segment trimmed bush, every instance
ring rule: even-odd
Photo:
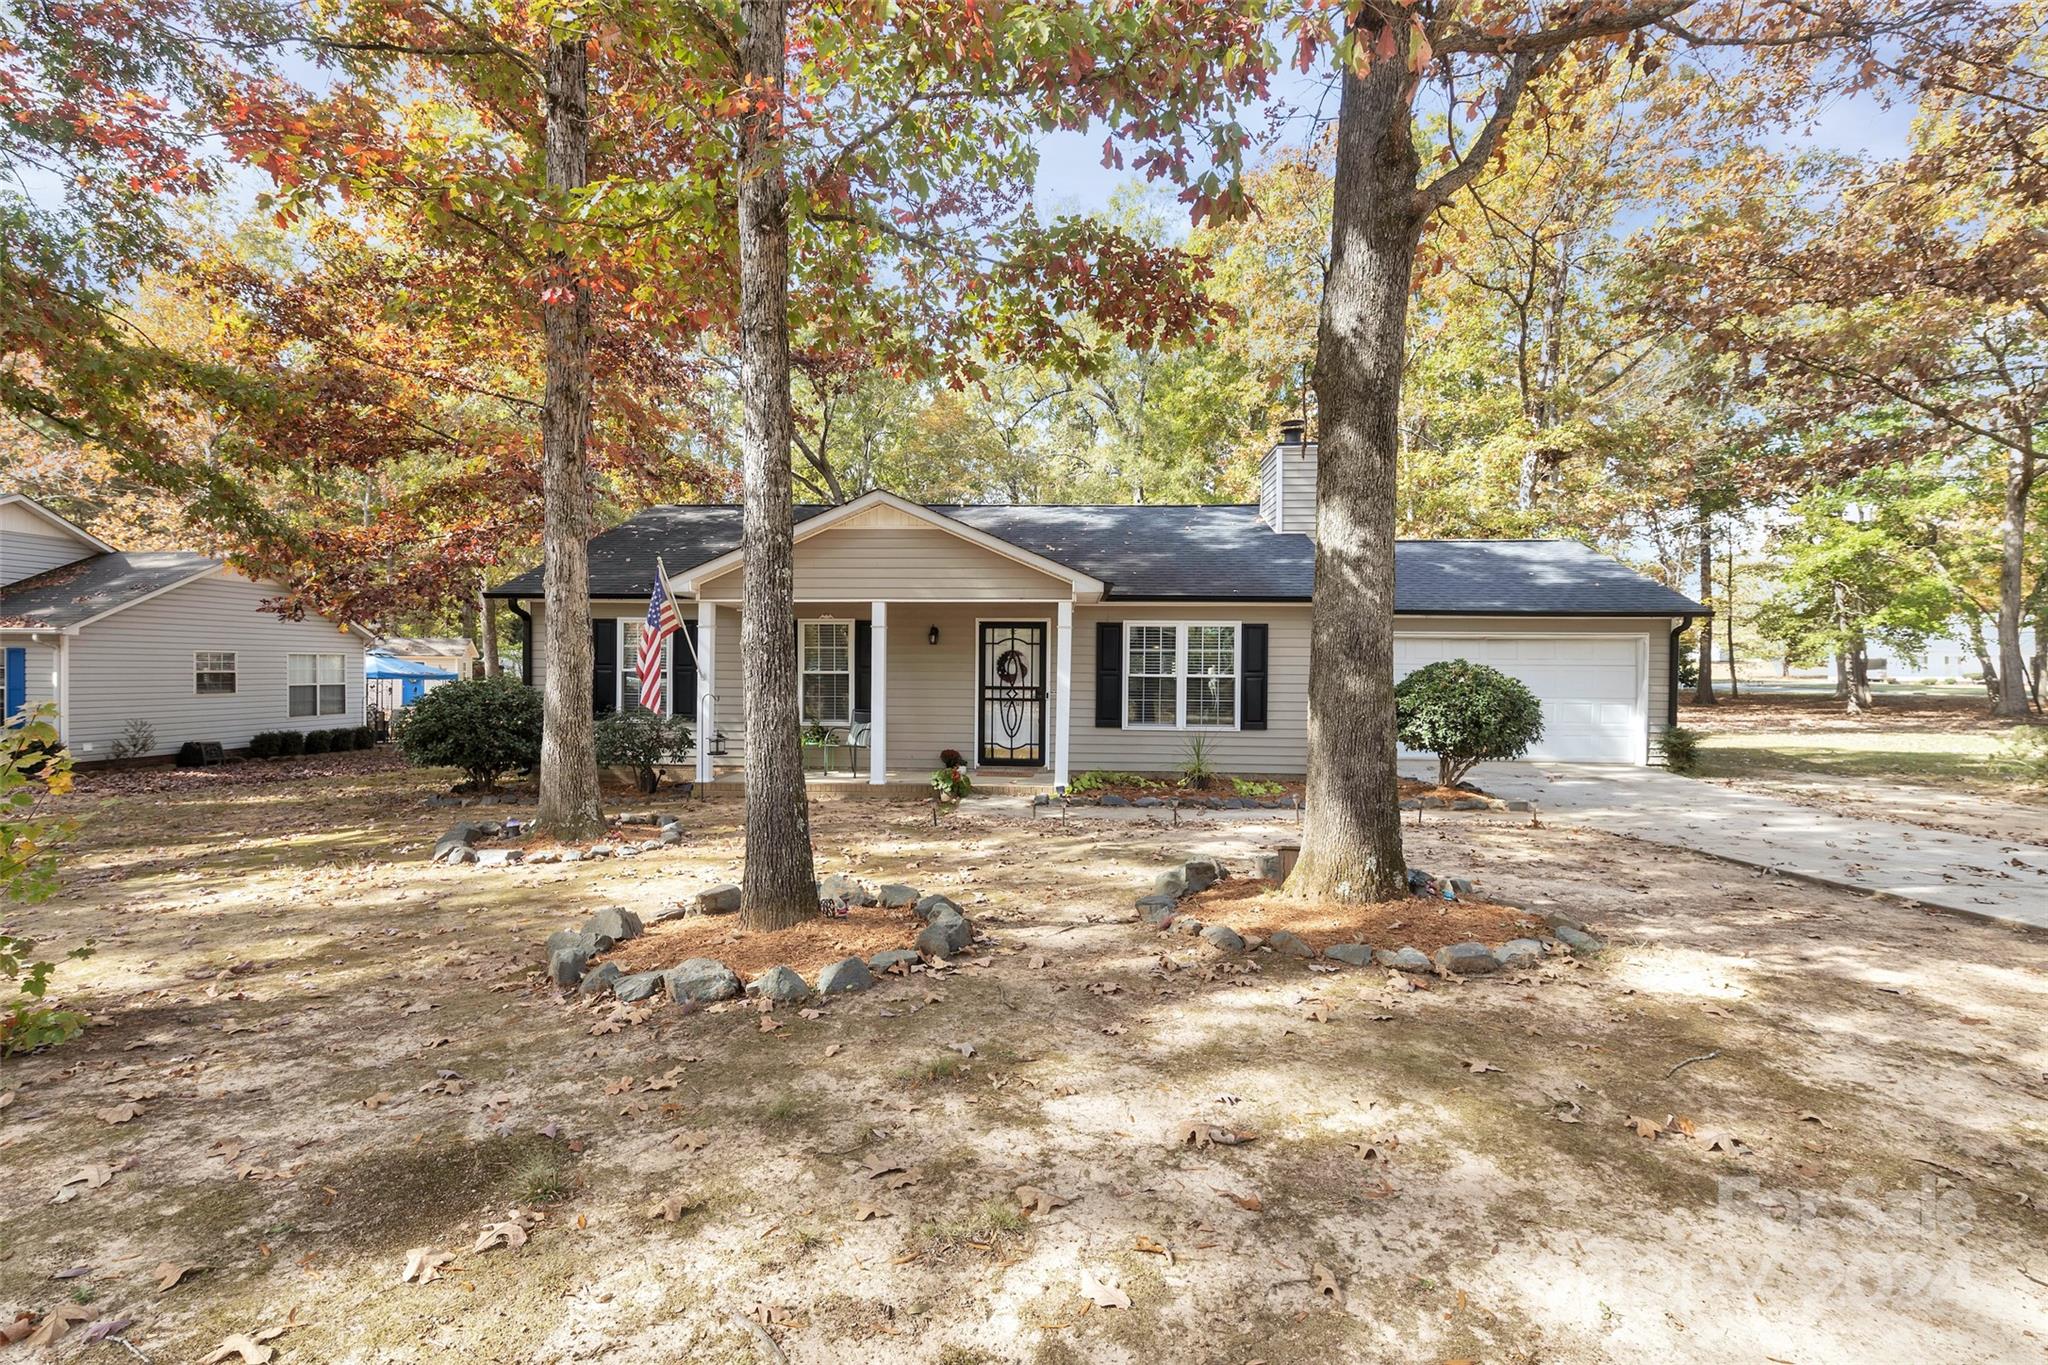
[[[306,736],[303,732],[292,730],[278,731],[278,756],[286,758],[300,756],[306,752]]]
[[[449,682],[426,693],[404,713],[395,737],[408,762],[416,766],[445,766],[460,769],[478,789],[493,790],[502,773],[537,768],[541,756],[542,700],[539,691],[511,678],[501,677]]]
[[[1498,670],[1459,658],[1427,665],[1404,677],[1395,689],[1398,737],[1403,747],[1437,754],[1440,786],[1456,786],[1478,762],[1517,760],[1543,734],[1541,703],[1522,682]]]
[[[634,768],[639,791],[650,795],[659,788],[659,765],[680,761],[691,749],[692,737],[689,725],[681,719],[639,709],[608,714],[595,723],[596,760],[602,765]]]
[[[256,759],[275,759],[280,752],[281,740],[280,732],[267,731],[254,734],[248,744],[249,757]]]
[[[303,738],[303,752],[307,755],[324,755],[331,751],[331,735],[329,731],[315,730],[306,733]]]
[[[1683,726],[1671,726],[1662,733],[1660,745],[1666,767],[1673,772],[1691,773],[1697,766],[1700,746],[1703,736],[1701,732]]]
[[[354,731],[354,747],[359,750],[373,750],[377,742],[376,732],[371,727],[367,726],[356,727]]]
[[[349,752],[356,748],[356,727],[339,727],[328,731],[330,751],[338,753]]]

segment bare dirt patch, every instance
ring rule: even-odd
[[[1198,789],[1176,779],[1141,777],[1141,781],[1112,783],[1093,787],[1084,795],[1091,797],[1112,794],[1134,801],[1142,797],[1225,798],[1242,795],[1228,778],[1217,779],[1205,788]],[[1436,783],[1403,777],[1398,780],[1402,799],[1436,797],[1446,802],[1487,794],[1475,787],[1463,788],[1442,786]],[[1257,798],[1298,802],[1305,797],[1305,781],[1293,780],[1254,783]]]
[[[1295,934],[1319,950],[1338,944],[1358,943],[1387,948],[1413,946],[1426,953],[1451,944],[1476,941],[1494,945],[1515,938],[1530,937],[1544,929],[1542,920],[1523,909],[1465,897],[1453,902],[1420,895],[1374,905],[1306,904],[1281,896],[1275,883],[1254,878],[1229,878],[1181,902],[1183,911],[1206,923],[1224,923],[1242,934],[1268,936],[1282,929]]]
[[[693,916],[656,925],[643,935],[620,945],[597,962],[614,962],[623,973],[666,969],[692,957],[714,958],[745,979],[780,964],[807,975],[850,956],[870,957],[886,949],[910,947],[920,926],[915,916],[906,910],[854,906],[843,919],[816,919],[781,930],[762,932],[745,929],[734,914]]]

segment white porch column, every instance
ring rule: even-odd
[[[700,599],[697,605],[697,701],[696,782],[707,785],[713,780],[712,741],[717,732],[715,707],[716,604]]]
[[[870,603],[870,665],[871,686],[870,705],[870,785],[883,785],[886,781],[887,727],[887,661],[888,657],[887,602],[878,600]]]
[[[1071,720],[1073,605],[1070,599],[1057,602],[1057,622],[1054,733],[1054,781],[1057,788],[1068,785],[1070,761],[1069,753]]]

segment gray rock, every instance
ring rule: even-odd
[[[1179,915],[1172,920],[1170,926],[1173,931],[1186,935],[1192,936],[1201,933],[1205,927],[1204,923],[1191,915]]]
[[[872,887],[849,874],[833,873],[820,880],[818,884],[818,894],[821,900],[840,900],[850,906],[871,907],[879,904],[879,899]]]
[[[478,852],[467,844],[451,846],[440,860],[450,865],[474,863],[478,861]]]
[[[578,987],[579,994],[586,996],[602,994],[613,987],[621,975],[619,968],[614,963],[604,963],[584,975]]]
[[[1223,878],[1224,873],[1220,864],[1212,858],[1189,860],[1180,868],[1188,894],[1197,893],[1208,888]]]
[[[1101,807],[1125,807],[1131,804],[1127,798],[1114,793],[1109,793],[1101,796],[1097,802]]]
[[[893,968],[900,967],[904,969],[903,974],[907,974],[909,967],[922,961],[920,953],[912,949],[889,949],[878,953],[868,959],[868,965],[871,971],[879,975],[889,972]]]
[[[1302,958],[1313,958],[1316,954],[1314,949],[1302,939],[1290,932],[1282,930],[1272,934],[1266,944],[1275,952],[1283,955]]]
[[[1419,798],[1420,807],[1428,809],[1439,809],[1445,807],[1447,803],[1443,798],[1432,795]]]
[[[1434,879],[1426,870],[1414,867],[1409,867],[1406,872],[1407,884],[1410,891],[1417,893],[1427,891]]]
[[[541,865],[558,863],[561,859],[559,850],[551,849],[540,849],[528,853],[523,860],[528,865]]]
[[[1592,956],[1601,953],[1607,947],[1602,940],[1570,925],[1561,923],[1553,926],[1553,931],[1558,938],[1567,945],[1576,956]]]
[[[1264,947],[1266,942],[1262,935],[1244,935],[1247,952],[1254,952]]]
[[[1228,926],[1218,924],[1208,926],[1202,930],[1200,935],[1205,941],[1222,950],[1229,952],[1240,953],[1245,950],[1245,941],[1239,934]]]
[[[842,961],[831,965],[821,971],[818,982],[819,993],[825,995],[865,990],[874,985],[874,978],[865,962],[858,957],[850,957]]]
[[[1155,878],[1152,889],[1153,894],[1178,898],[1189,893],[1184,867],[1175,867],[1159,873]]]
[[[1254,855],[1252,862],[1251,876],[1256,879],[1275,882],[1280,881],[1280,857],[1278,853],[1267,852]]]
[[[1451,802],[1451,809],[1455,811],[1466,811],[1487,809],[1490,803],[1485,800],[1476,798],[1461,798]]]
[[[1544,956],[1543,946],[1538,940],[1525,938],[1518,938],[1502,944],[1496,954],[1504,968],[1525,969],[1539,964]]]
[[[708,1003],[730,999],[740,994],[741,984],[736,975],[721,963],[711,959],[693,958],[680,963],[663,974],[666,987],[672,999],[679,1003]]]
[[[1377,950],[1374,955],[1375,962],[1384,967],[1410,973],[1429,973],[1433,971],[1433,963],[1429,957],[1411,946],[1405,946],[1397,950]]]
[[[672,813],[663,813],[657,817],[656,822],[657,826],[665,829],[675,827],[680,824],[680,818]]]
[[[1506,810],[1514,812],[1527,812],[1533,810],[1533,803],[1526,799],[1510,799],[1503,803]]]
[[[1438,950],[1434,957],[1435,965],[1454,975],[1483,975],[1497,972],[1502,966],[1500,961],[1486,945],[1474,941],[1446,946]]]
[[[652,824],[656,817],[650,812],[622,812],[613,819],[613,824]]]
[[[587,967],[591,952],[580,946],[568,946],[550,951],[548,965],[550,979],[556,985],[565,989],[579,985]]]
[[[613,995],[619,1002],[632,1003],[647,999],[658,993],[664,985],[664,973],[656,971],[630,974],[619,977],[613,984]]]
[[[612,851],[612,857],[623,859],[637,856],[642,850],[642,846],[634,842],[615,846]]]
[[[1249,808],[1249,802],[1242,798],[1233,797],[1224,799],[1221,804],[1221,809],[1234,810],[1240,810]]]
[[[563,863],[574,863],[584,861],[587,856],[582,849],[568,848],[559,851],[558,860]]]
[[[1139,917],[1146,923],[1155,927],[1163,927],[1175,918],[1178,902],[1174,897],[1154,894],[1139,897],[1136,906]]]
[[[722,914],[738,912],[741,901],[741,888],[731,884],[723,884],[698,893],[692,901],[693,910],[699,914]]]
[[[499,821],[485,820],[472,823],[472,827],[478,837],[495,837],[503,833],[504,827]]]
[[[1323,956],[1349,965],[1362,967],[1370,964],[1374,956],[1373,950],[1367,945],[1352,943],[1334,945],[1324,950]]]
[[[1163,807],[1166,803],[1163,799],[1155,796],[1146,796],[1135,799],[1134,807],[1150,809]]]
[[[750,997],[761,998],[780,1003],[788,1003],[804,999],[809,993],[809,987],[798,973],[786,966],[774,966],[746,985],[745,992]]]
[[[1397,805],[1400,810],[1416,810],[1421,808],[1421,803],[1419,799],[1413,798],[1405,798],[1398,801]]]
[[[679,845],[683,842],[683,834],[680,826],[671,824],[662,827],[658,840],[658,844],[663,847]]]
[[[963,916],[955,912],[935,914],[917,935],[914,946],[925,960],[943,960],[966,950],[972,939],[972,926]]]
[[[639,936],[645,929],[637,914],[621,907],[605,907],[594,912],[586,921],[583,927],[585,932],[610,938],[613,943],[623,942]]]
[[[468,847],[479,836],[475,825],[469,822],[459,822],[451,827],[436,843],[431,856],[436,861],[448,860],[448,855],[454,850]]]
[[[958,904],[943,894],[934,893],[922,897],[915,902],[914,913],[920,918],[928,921],[937,914],[945,912],[964,917],[964,912]]]
[[[879,902],[884,908],[899,909],[914,907],[922,897],[918,889],[904,884],[888,883],[879,887],[877,891]]]
[[[588,956],[595,956],[607,951],[615,945],[614,940],[608,936],[584,928],[558,930],[551,934],[546,941],[546,949],[550,954],[564,949],[579,948]]]
[[[586,852],[586,857],[592,859],[600,859],[614,856],[618,850],[612,843],[595,843]]]
[[[1474,884],[1469,880],[1457,877],[1452,877],[1449,882],[1452,889],[1457,895],[1471,895],[1475,893]]]
[[[1256,800],[1254,804],[1260,809],[1276,810],[1282,808],[1282,803],[1279,799],[1271,798],[1261,798]]]
[[[1588,926],[1582,921],[1565,913],[1553,911],[1545,913],[1542,917],[1545,923],[1554,930],[1560,925],[1569,927],[1583,933],[1588,931]]]

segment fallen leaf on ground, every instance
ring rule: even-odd
[[[1131,1305],[1130,1297],[1114,1284],[1101,1281],[1090,1271],[1084,1268],[1080,1273],[1080,1291],[1088,1297],[1095,1306],[1105,1308],[1129,1309]]]
[[[1500,1072],[1502,1069],[1492,1063],[1478,1059],[1465,1059],[1462,1065],[1469,1073],[1480,1074],[1491,1072]]]
[[[1662,1123],[1630,1114],[1625,1121],[1640,1137],[1653,1140],[1666,1131]]]
[[[1203,1122],[1190,1122],[1178,1130],[1175,1145],[1192,1145],[1199,1149],[1214,1145],[1233,1146],[1254,1140],[1256,1134],[1248,1131],[1236,1130]]]
[[[166,1261],[158,1265],[151,1273],[158,1280],[157,1293],[163,1293],[169,1291],[188,1276],[209,1268],[203,1264],[189,1263],[175,1263]]]
[[[864,1204],[858,1204],[854,1207],[853,1220],[857,1222],[869,1221],[894,1216],[891,1211],[876,1206]]]
[[[682,1195],[672,1195],[648,1206],[646,1212],[649,1218],[674,1223],[697,1207]]]
[[[1342,1290],[1333,1272],[1324,1264],[1317,1262],[1312,1264],[1310,1272],[1310,1284],[1318,1296],[1327,1298],[1341,1306],[1343,1302]]]
[[[442,1252],[430,1247],[420,1247],[409,1250],[400,1282],[414,1282],[423,1286],[437,1278],[440,1270],[452,1264],[455,1259],[454,1253]]]
[[[1263,1202],[1256,1194],[1240,1194],[1226,1190],[1219,1190],[1218,1193],[1242,1209],[1253,1212],[1263,1212]]]
[[[1161,1255],[1171,1264],[1175,1261],[1173,1252],[1164,1244],[1148,1236],[1140,1234],[1134,1238],[1133,1250],[1143,1253]]]
[[[1028,1216],[1044,1215],[1068,1204],[1069,1200],[1044,1189],[1029,1185],[1016,1187],[1014,1194],[1019,1204]]]
[[[838,1055],[843,1049],[843,1044],[834,1043],[828,1045],[824,1050],[824,1056],[828,1058]]]
[[[527,1241],[526,1223],[520,1219],[511,1219],[487,1225],[482,1229],[472,1249],[474,1254],[497,1248],[518,1249]]]
[[[245,1365],[266,1365],[274,1358],[274,1349],[266,1344],[282,1335],[286,1329],[282,1327],[270,1327],[245,1335],[237,1334],[229,1337],[210,1355],[204,1358],[203,1365],[220,1365],[238,1356]]]
[[[632,1089],[635,1083],[635,1078],[629,1075],[620,1077],[606,1084],[603,1091],[605,1096],[611,1096],[627,1092]]]
[[[708,1144],[710,1134],[702,1130],[688,1130],[677,1134],[671,1140],[671,1146],[676,1150],[686,1152],[694,1152],[702,1149]]]
[[[377,1092],[361,1101],[362,1107],[371,1110],[375,1110],[393,1101],[396,1097],[391,1092]]]
[[[95,1116],[103,1122],[110,1124],[123,1124],[131,1121],[143,1112],[141,1106],[133,1102],[125,1103],[95,1111]]]
[[[91,1320],[96,1316],[92,1309],[78,1303],[61,1303],[51,1310],[26,1338],[26,1344],[33,1347],[48,1347],[63,1339],[77,1324]]]

